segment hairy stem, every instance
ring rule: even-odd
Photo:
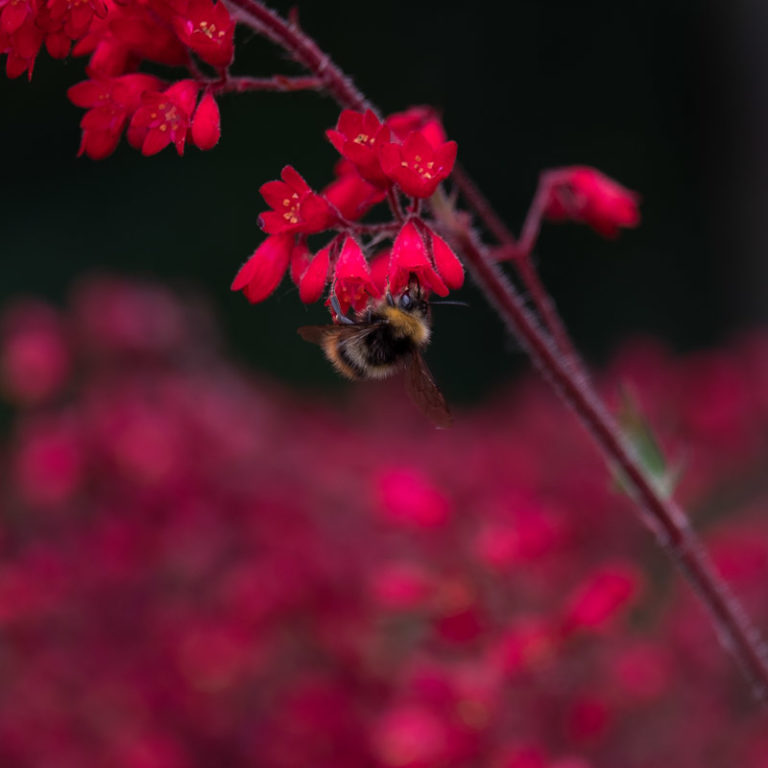
[[[751,683],[756,696],[764,702],[768,699],[768,649],[754,626],[716,571],[710,558],[679,506],[659,493],[653,482],[622,437],[620,429],[587,381],[574,371],[540,327],[520,296],[473,233],[458,220],[442,221],[448,227],[453,244],[463,253],[474,278],[511,331],[523,345],[534,363],[560,396],[574,411],[600,448],[608,463],[617,467],[630,485],[635,499],[643,511],[643,520],[654,532],[659,543],[686,576],[708,609],[722,643],[737,660]]]
[[[256,0],[225,0],[226,5],[234,9],[234,15],[237,20],[251,27],[285,49],[293,58],[320,79],[325,90],[341,107],[358,110],[364,110],[373,107],[354,85],[352,81],[318,46],[313,39],[304,34],[296,22],[288,21]]]
[[[741,665],[758,698],[768,700],[768,652],[758,632],[715,570],[709,557],[677,504],[662,495],[624,440],[620,429],[601,401],[573,355],[566,353],[543,328],[462,216],[446,201],[433,206],[440,228],[462,254],[475,281],[510,331],[518,338],[541,373],[563,400],[572,408],[604,454],[606,461],[621,472],[637,503],[643,520],[655,534],[660,544],[688,579],[709,611],[722,643]],[[323,82],[324,89],[344,108],[361,110],[373,107],[346,76],[297,26],[283,19],[256,0],[225,0],[237,13],[238,20],[275,41]],[[471,181],[464,173],[464,194],[502,244],[516,244],[512,235]]]
[[[463,167],[456,166],[452,177],[467,203],[503,247],[512,254],[509,260],[513,263],[545,327],[552,336],[557,346],[563,354],[571,358],[573,365],[585,372],[581,359],[557,311],[554,303],[542,282],[532,262],[531,253],[540,227],[541,215],[540,195],[538,191],[526,217],[519,242]]]
[[[219,80],[204,80],[203,82],[210,87],[211,91],[215,93],[243,92],[254,91],[290,92],[304,90],[323,90],[325,86],[321,79],[316,77],[293,77],[277,75],[267,78],[243,77],[229,77]]]

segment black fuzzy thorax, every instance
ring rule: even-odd
[[[392,327],[388,324],[381,324],[370,331],[363,340],[367,357],[371,365],[378,366],[389,365],[399,361],[411,353],[414,348],[413,342],[410,338],[397,335]]]

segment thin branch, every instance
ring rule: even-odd
[[[320,79],[329,94],[341,107],[363,111],[373,107],[354,85],[352,81],[318,46],[312,39],[303,33],[297,24],[291,23],[256,0],[225,0],[225,4],[239,10],[235,15],[240,21],[251,26],[282,47],[298,62]]]
[[[586,376],[586,369],[565,326],[556,309],[554,302],[544,286],[532,262],[531,254],[540,230],[542,212],[540,183],[525,220],[519,242],[463,167],[456,166],[453,173],[453,178],[467,203],[498,241],[507,255],[507,259],[512,262],[531,298],[545,326],[549,331],[561,352],[571,358],[573,364]]]
[[[203,82],[215,93],[227,93],[234,92],[239,93],[251,91],[292,92],[304,90],[323,90],[325,86],[321,79],[316,77],[292,77],[279,75],[268,78],[242,77],[228,77],[222,80],[207,80]]]

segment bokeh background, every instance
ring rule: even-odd
[[[520,0],[493,11],[490,4],[393,2],[382,7],[345,1],[301,5],[302,23],[386,113],[424,102],[442,108],[449,134],[460,142],[460,158],[515,231],[522,221],[541,169],[573,163],[592,164],[643,195],[643,225],[613,244],[578,226],[546,227],[538,251],[542,272],[578,342],[592,360],[601,361],[629,334],[650,332],[682,350],[706,346],[768,316],[764,213],[768,206],[768,157],[766,153],[768,66],[763,55],[768,13],[759,2],[705,3],[656,1],[639,4]],[[265,305],[254,308],[228,290],[233,274],[262,238],[255,219],[263,204],[257,188],[290,161],[317,187],[329,181],[334,152],[322,134],[337,118],[334,104],[313,94],[228,96],[222,103],[223,139],[213,153],[191,150],[180,160],[170,150],[147,160],[125,146],[103,163],[76,158],[81,112],[66,100],[65,87],[83,78],[83,61],[54,62],[41,55],[32,82],[0,80],[3,175],[0,204],[5,271],[0,298],[35,292],[60,301],[74,278],[92,269],[155,277],[200,290],[214,304],[225,325],[225,336],[238,358],[298,387],[344,388],[319,355],[305,349],[294,328],[324,318],[320,308],[303,309],[288,282]],[[442,310],[429,359],[451,400],[477,401],[520,362],[481,300],[469,286],[465,291],[471,310]],[[238,55],[239,71],[256,74],[293,70],[265,41],[244,37]],[[274,3],[284,13],[290,3]]]

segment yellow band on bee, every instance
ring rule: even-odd
[[[419,346],[425,346],[429,339],[429,328],[423,319],[413,314],[404,311],[396,307],[386,306],[382,308],[382,313],[386,318],[389,324],[398,336],[406,337],[412,339],[415,344]]]

